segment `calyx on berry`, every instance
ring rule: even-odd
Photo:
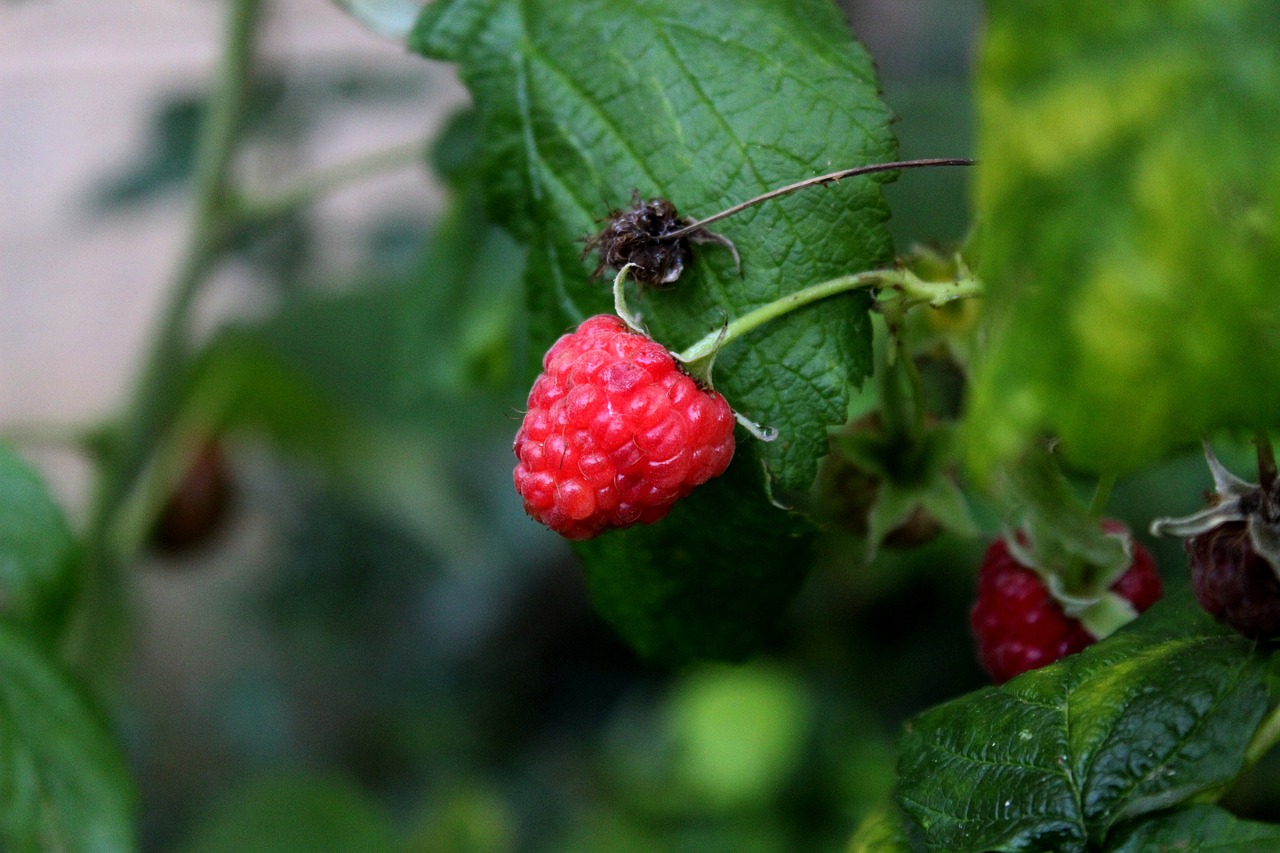
[[[1092,504],[1085,506],[1061,470],[1049,444],[1031,446],[1001,481],[1011,505],[1018,508],[1022,516],[1016,530],[1008,530],[988,551],[980,572],[978,597],[971,612],[971,625],[983,666],[997,682],[1048,664],[1106,637],[1134,619],[1163,594],[1162,583],[1150,554],[1137,543],[1124,523],[1099,518],[1114,479],[1101,479]]]
[[[1200,605],[1215,618],[1251,639],[1265,640],[1280,636],[1280,482],[1277,478],[1269,445],[1263,437],[1259,443],[1260,484],[1249,483],[1227,470],[1206,442],[1204,452],[1215,486],[1207,507],[1186,517],[1155,519],[1150,526],[1153,535],[1183,536],[1191,570],[1193,591]]]
[[[686,230],[695,220],[680,217],[674,204],[664,198],[643,199],[638,190],[633,190],[630,207],[626,209],[611,209],[606,216],[602,230],[586,238],[581,258],[585,259],[592,251],[598,250],[599,261],[592,275],[600,278],[608,268],[621,269],[629,265],[633,266],[632,276],[641,286],[666,287],[677,281],[692,256],[689,243],[716,243],[732,251],[736,267],[740,270],[740,259],[733,243],[726,238],[702,228]]]
[[[1051,592],[1052,580],[1046,580],[1046,571],[1024,562],[1031,554],[1022,531],[996,539],[985,554],[979,573],[978,594],[970,613],[970,625],[976,641],[979,661],[997,685],[1022,673],[1054,663],[1068,655],[1082,651],[1118,627],[1100,623],[1096,616],[1110,612],[1122,625],[1150,607],[1163,593],[1162,584],[1151,555],[1131,538],[1128,529],[1117,521],[1103,520],[1098,529],[1119,540],[1128,556],[1128,565],[1093,605],[1081,611]]]

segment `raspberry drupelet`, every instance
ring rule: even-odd
[[[1098,640],[1079,619],[1067,615],[1037,572],[1019,562],[1003,538],[998,538],[988,549],[980,568],[978,596],[970,612],[970,622],[977,644],[980,662],[995,683],[1000,684],[1021,673],[1048,665],[1088,647]],[[1136,613],[1142,613],[1162,597],[1163,587],[1150,552],[1133,541],[1131,566],[1111,585],[1111,590],[1129,603]],[[1128,530],[1116,522],[1106,521],[1102,526],[1110,532],[1128,534]]]
[[[618,316],[598,315],[583,322],[574,332],[562,336],[543,357],[543,370],[530,391],[527,411],[513,444],[517,462],[513,480],[529,515],[569,539],[586,540],[606,530],[656,522],[695,487],[724,472],[734,454],[734,414],[722,395],[703,387],[681,370],[670,352],[647,336],[632,331]]]

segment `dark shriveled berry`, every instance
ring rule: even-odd
[[[720,245],[731,252],[736,267],[741,271],[741,261],[734,243],[725,237],[698,226],[691,220],[680,216],[674,204],[663,197],[645,201],[634,189],[630,208],[609,210],[601,231],[587,237],[581,257],[585,259],[592,251],[598,251],[599,260],[592,276],[601,277],[608,268],[621,269],[631,264],[630,276],[642,287],[666,287],[675,283],[692,258],[691,243]]]
[[[609,211],[601,231],[587,238],[582,255],[583,259],[594,250],[599,251],[599,262],[592,275],[599,277],[609,268],[619,269],[633,263],[632,277],[642,285],[662,287],[674,283],[692,257],[687,239],[667,239],[668,234],[679,230],[687,224],[670,201],[660,197],[646,202],[637,191],[633,191],[631,206],[625,210],[614,209]]]
[[[527,513],[569,539],[588,539],[608,529],[655,522],[697,486],[724,472],[733,456],[735,416],[722,395],[704,388],[680,369],[670,352],[651,339],[630,329],[615,315],[598,315],[583,322],[577,330],[560,338],[544,356],[543,370],[530,391],[527,411],[513,445],[518,462],[512,476]]]
[[[1181,536],[1189,560],[1193,590],[1200,606],[1219,621],[1252,640],[1280,638],[1280,483],[1277,479],[1269,441],[1259,445],[1259,468],[1263,485],[1248,482],[1227,471],[1206,442],[1204,452],[1215,485],[1207,506],[1186,517],[1155,519],[1150,526],[1152,534]]]
[[[1246,521],[1224,523],[1204,533],[1185,539],[1184,544],[1189,559],[1193,591],[1201,607],[1216,619],[1251,639],[1262,640],[1280,636],[1280,579],[1271,564],[1254,549]]]
[[[201,446],[191,460],[187,469],[162,508],[151,531],[151,544],[160,550],[175,555],[189,551],[206,542],[219,528],[227,517],[232,501],[232,481],[218,441],[210,440]]]

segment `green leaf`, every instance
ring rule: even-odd
[[[51,497],[38,473],[6,447],[0,444],[0,613],[45,637],[55,636],[65,616],[73,588],[77,546],[61,510]]]
[[[588,278],[594,262],[580,259],[582,237],[596,230],[607,209],[626,206],[634,187],[645,197],[666,196],[686,215],[705,216],[766,190],[837,168],[892,159],[895,149],[870,59],[851,39],[845,21],[827,0],[755,0],[706,6],[673,0],[441,0],[425,8],[410,45],[430,57],[457,61],[480,110],[490,208],[530,248],[533,258],[526,279],[535,316],[531,342],[538,353],[569,327],[612,306],[607,285]],[[806,285],[884,264],[892,257],[878,177],[793,195],[716,225],[741,251],[743,277],[739,278],[726,249],[698,246],[697,260],[673,288],[647,293],[639,306],[654,336],[672,349],[681,349],[730,319]],[[736,410],[782,433],[761,455],[783,490],[806,491],[826,450],[826,427],[844,420],[849,386],[862,382],[871,367],[866,295],[833,298],[798,312],[726,348],[719,358],[716,384]]]
[[[251,850],[257,853],[380,853],[400,850],[390,817],[356,786],[340,778],[299,775],[261,777],[235,791],[206,815],[181,850],[185,853],[240,853]]]
[[[671,199],[685,216],[706,216],[761,192],[842,167],[892,159],[895,148],[870,59],[851,39],[846,24],[828,0],[759,0],[706,5],[667,0],[440,0],[424,8],[410,45],[427,56],[459,62],[480,114],[484,186],[491,214],[529,247],[525,278],[532,318],[529,341],[535,355],[584,318],[613,308],[608,285],[590,278],[595,259],[581,259],[582,237],[598,230],[607,210],[627,206],[632,192]],[[581,547],[597,607],[643,654],[666,660],[742,657],[754,648],[804,578],[809,550],[807,527],[768,502],[770,484],[781,494],[807,492],[827,447],[827,429],[845,418],[850,387],[861,383],[873,367],[867,294],[852,294],[815,303],[727,346],[717,360],[716,385],[736,410],[779,433],[778,441],[739,448],[736,475],[703,487],[657,526],[610,534]],[[717,225],[742,254],[742,277],[724,248],[702,244],[677,285],[634,300],[654,338],[677,351],[729,320],[809,284],[888,263],[892,255],[879,177],[869,177],[779,199]],[[762,460],[772,482],[758,476]]]
[[[52,851],[105,853],[134,851],[132,786],[124,758],[107,726],[85,700],[77,686],[43,652],[9,624],[0,624],[0,848],[13,853],[42,853]]]
[[[885,803],[865,817],[851,839],[847,848],[847,853],[915,853],[919,848],[912,843],[908,824],[899,808],[893,803]]]
[[[1194,851],[1198,853],[1255,853],[1259,851],[1280,850],[1280,826],[1238,819],[1221,808],[1211,805],[1197,805],[1142,822],[1115,846],[1107,848],[1108,853],[1174,853],[1178,851]]]
[[[926,712],[909,723],[900,746],[898,801],[918,825],[931,851],[1048,851],[1080,853],[1089,845],[1100,845],[1116,823],[1176,805],[1229,781],[1241,770],[1247,745],[1267,706],[1266,657],[1239,636],[1223,633],[1184,594],[1160,604],[1111,638],[1055,665],[1022,675],[1002,687],[984,689]]]
[[[1083,6],[991,0],[979,72],[978,185],[980,274],[988,285],[990,349],[975,378],[969,423],[970,461],[982,473],[1018,453],[1029,439],[1046,431],[1059,435],[1067,458],[1098,472],[1132,470],[1218,426],[1271,426],[1280,422],[1280,292],[1274,277],[1280,266],[1280,31],[1275,0],[1252,0],[1223,4],[1176,0],[1155,4],[1088,1]]]
[[[812,530],[806,521],[771,504],[760,490],[758,461],[741,447],[727,473],[699,488],[675,508],[665,522],[618,531],[575,545],[586,566],[587,580],[595,608],[642,656],[672,664],[698,659],[738,660],[750,654],[765,642],[780,613],[802,584],[811,558]]]

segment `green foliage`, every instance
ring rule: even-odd
[[[529,245],[535,259],[526,279],[535,316],[532,341],[539,352],[569,326],[610,306],[608,288],[588,278],[592,263],[579,259],[582,237],[596,229],[607,208],[625,206],[634,187],[645,197],[666,196],[686,215],[707,215],[760,192],[844,165],[890,160],[894,149],[869,59],[851,40],[833,8],[825,2],[760,0],[699,10],[673,1],[637,3],[601,0],[579,3],[451,0],[426,7],[411,43],[428,56],[458,61],[481,113],[487,191],[496,217]],[[670,291],[647,294],[641,307],[653,334],[674,350],[687,345],[725,321],[808,284],[885,263],[890,252],[877,180],[861,180],[782,200],[722,225],[742,254],[743,278],[737,278],[728,252],[703,246],[692,269]],[[830,301],[782,321],[721,355],[720,389],[735,407],[783,435],[762,452],[773,475],[787,489],[807,489],[825,448],[825,429],[843,419],[848,384],[861,382],[870,368],[869,329],[861,297]]]
[[[441,394],[468,395],[479,389],[509,388],[514,378],[522,373],[524,329],[518,320],[522,303],[519,285],[524,266],[524,251],[490,216],[485,206],[481,171],[478,117],[473,109],[456,114],[442,131],[433,148],[433,165],[450,187],[450,202],[428,241],[400,308],[396,340],[399,363],[394,367],[403,380],[402,392],[409,398],[433,398]]]
[[[761,0],[698,9],[672,0],[640,3],[599,0],[584,3],[447,0],[426,7],[410,43],[427,56],[457,61],[480,111],[484,188],[494,216],[530,248],[526,281],[532,315],[531,346],[538,354],[571,325],[611,307],[608,287],[590,278],[591,260],[580,259],[582,237],[596,230],[607,209],[627,205],[633,187],[645,197],[666,196],[686,215],[707,215],[760,192],[845,165],[890,160],[895,149],[869,60],[828,3]],[[803,524],[770,507],[754,469],[756,453],[781,492],[808,490],[827,446],[826,429],[844,420],[850,389],[871,371],[871,330],[863,295],[826,300],[772,324],[721,353],[716,386],[736,409],[781,433],[777,441],[738,452],[736,488],[709,486],[655,529],[608,536],[581,548],[599,608],[637,647],[668,660],[696,656],[736,657],[746,653],[804,575]],[[885,263],[891,254],[878,180],[859,180],[777,201],[722,224],[743,257],[740,279],[726,250],[703,245],[681,281],[668,290],[647,292],[639,306],[654,337],[676,350],[730,319],[808,284]]]
[[[1139,824],[1117,844],[1107,848],[1110,853],[1161,853],[1177,851],[1196,851],[1200,853],[1249,853],[1280,849],[1280,827],[1236,818],[1221,808],[1210,805],[1196,805],[1180,809]]]
[[[1267,708],[1267,657],[1242,638],[1225,632],[1178,595],[1100,644],[1049,667],[1025,674],[1001,687],[982,690],[930,710],[909,722],[901,744],[898,802],[922,830],[926,850],[965,853],[993,850],[1077,853],[1100,846],[1118,823],[1172,807],[1230,782],[1241,770],[1250,739]]]
[[[783,787],[798,764],[808,735],[811,710],[802,684],[794,676],[776,668],[757,666],[734,669],[715,667],[695,672],[672,698],[668,709],[670,734],[675,751],[674,766],[678,780],[692,798],[718,811],[766,803]]]
[[[1217,427],[1270,427],[1280,422],[1280,355],[1276,334],[1280,311],[1274,271],[1280,267],[1280,32],[1274,0],[1214,4],[1196,2],[1055,4],[992,0],[979,72],[978,185],[980,273],[989,286],[990,348],[975,379],[969,425],[970,459],[982,473],[1017,454],[1029,439],[1047,430],[1060,436],[1066,456],[1097,471],[1133,470]]]
[[[798,516],[774,506],[760,490],[758,468],[751,447],[741,448],[726,474],[702,486],[674,508],[667,520],[652,526],[637,526],[575,545],[582,558],[595,607],[632,646],[643,655],[671,665],[697,659],[740,660],[758,648],[776,624],[781,609],[801,586],[812,557],[812,527]]]
[[[212,810],[196,828],[188,842],[180,848],[183,853],[239,853],[250,850],[266,853],[392,853],[401,849],[389,817],[358,788],[343,779],[308,775],[281,775],[260,778],[234,792]]]
[[[62,512],[52,499],[39,475],[9,449],[0,444],[0,614],[15,624],[20,624],[38,636],[51,639],[60,630],[74,586],[78,549]]]
[[[770,444],[741,436],[733,466],[677,505],[665,520],[578,543],[594,613],[562,541],[525,519],[510,486],[510,433],[538,355],[572,325],[613,305],[581,241],[636,192],[697,219],[761,192],[838,168],[893,159],[897,148],[872,64],[829,0],[436,0],[423,6],[408,41],[418,53],[455,63],[475,102],[441,132],[430,159],[449,196],[429,234],[414,220],[395,234],[398,265],[375,253],[323,290],[305,286],[313,235],[304,205],[351,173],[342,169],[273,198],[241,184],[235,158],[245,140],[269,141],[276,156],[320,127],[321,107],[422,95],[402,78],[253,71],[257,0],[233,0],[221,81],[210,98],[183,93],[162,105],[132,167],[98,189],[99,210],[143,204],[199,175],[198,227],[137,399],[117,426],[126,464],[104,464],[82,546],[31,469],[0,447],[0,847],[25,852],[132,850],[134,795],[114,738],[65,668],[91,669],[56,642],[70,621],[84,646],[112,644],[93,619],[67,609],[77,582],[86,580],[85,609],[112,610],[135,585],[168,607],[192,577],[129,575],[129,566],[193,445],[215,434],[231,452],[263,442],[305,473],[254,472],[254,562],[211,575],[209,600],[236,611],[251,649],[194,654],[201,706],[191,721],[129,718],[147,803],[201,816],[193,829],[146,814],[143,845],[183,851],[762,851],[847,849],[851,853],[1246,851],[1280,849],[1280,830],[1210,804],[1243,776],[1259,791],[1276,777],[1259,758],[1280,734],[1274,655],[1209,622],[1182,591],[1084,654],[967,696],[979,676],[963,631],[980,544],[956,537],[1011,506],[1074,613],[1102,594],[1128,560],[1051,460],[1026,451],[1049,433],[1069,462],[1104,472],[1133,471],[1213,430],[1276,427],[1280,299],[1271,279],[1280,262],[1280,47],[1275,0],[1071,5],[989,0],[978,91],[977,230],[964,252],[989,286],[980,330],[976,306],[910,315],[882,289],[880,312],[902,346],[876,364],[865,292],[821,300],[730,343],[717,358],[716,386],[739,412],[781,434]],[[741,276],[724,246],[700,243],[678,284],[628,295],[655,337],[673,350],[802,287],[893,263],[881,174],[787,196],[714,225],[742,252]],[[911,156],[962,155],[971,117],[966,80],[899,83]],[[269,314],[187,340],[211,273],[231,258],[275,286]],[[959,238],[960,169],[895,187],[898,236]],[[872,548],[820,531],[813,519],[843,520],[810,487],[828,449],[870,481],[875,502],[854,512]],[[1123,513],[1138,532],[1156,504],[1204,485],[1198,461],[1193,475],[1164,470],[1131,479]],[[947,529],[929,548],[858,560],[922,507]],[[376,31],[404,35],[420,4],[409,0],[335,0]],[[264,753],[325,770],[258,777],[206,809],[191,801],[261,763]],[[967,493],[954,461],[964,454],[988,484],[1011,486],[996,509]],[[194,760],[147,753],[194,730],[211,739]],[[885,429],[831,439],[830,429],[877,406]],[[968,272],[943,249],[915,254],[944,283]],[[403,839],[375,795],[412,809]],[[767,664],[690,666],[699,659],[744,660],[768,644]],[[204,611],[172,651],[205,640]],[[850,400],[877,366],[884,381]]]
[[[0,847],[14,853],[45,853],[53,850],[74,853],[126,853],[134,849],[134,807],[132,783],[123,756],[110,731],[78,689],[44,651],[9,624],[0,625]]]

